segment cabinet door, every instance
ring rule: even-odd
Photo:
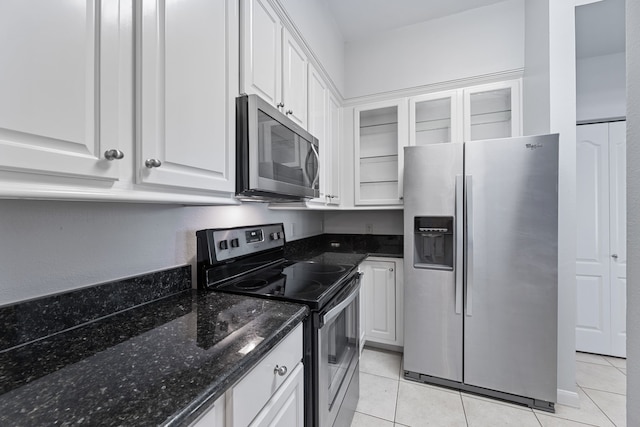
[[[327,137],[327,145],[331,151],[328,163],[330,166],[330,172],[325,175],[325,181],[328,194],[327,196],[329,204],[339,205],[341,200],[341,145],[341,118],[340,105],[337,99],[327,89],[327,103],[328,109],[327,116],[328,120],[326,133]]]
[[[502,82],[476,86],[464,89],[464,140],[467,141],[508,137],[521,135],[520,85],[518,80]]]
[[[303,365],[300,363],[284,384],[278,390],[267,404],[250,425],[252,427],[300,427],[304,425],[304,384]]]
[[[319,140],[320,169],[319,198],[311,200],[315,202],[325,202],[328,195],[327,184],[327,175],[331,169],[330,159],[331,151],[331,142],[327,137],[327,123],[328,125],[326,86],[321,76],[313,66],[309,64],[308,89],[308,131]]]
[[[282,25],[278,16],[267,0],[250,0],[241,2],[242,12],[242,32],[243,36],[241,74],[241,92],[249,94],[256,94],[274,105],[279,106],[283,102],[282,95],[282,61],[281,57],[282,47]]]
[[[394,343],[396,339],[396,296],[395,263],[392,261],[365,261],[364,268],[363,285],[365,289],[365,337],[367,341]]]
[[[307,128],[307,85],[308,61],[306,55],[298,44],[287,30],[283,28],[283,62],[282,66],[283,94],[284,111],[290,118],[304,128]]]
[[[425,145],[437,143],[462,142],[462,112],[460,108],[462,92],[455,90],[413,97],[409,101],[409,133],[410,145]]]
[[[407,104],[405,99],[358,107],[354,109],[355,149],[356,160],[355,169],[355,205],[397,205],[402,203],[403,146],[408,144],[407,133]]]
[[[52,2],[47,0],[0,2],[0,108],[0,171],[35,173],[34,177],[45,176],[50,185],[52,177],[86,178],[112,182],[119,178],[119,160],[106,160],[105,151],[119,149],[120,134],[127,117],[121,117],[120,103],[129,97],[123,96],[121,80],[128,78],[123,68],[120,56],[120,40],[127,37],[128,24],[123,19],[120,2],[90,0],[70,2]],[[112,157],[120,157],[120,153],[114,152]],[[123,153],[128,157],[133,153]]]
[[[215,401],[197,420],[190,424],[190,427],[225,427],[225,395],[223,395]]]
[[[226,192],[234,191],[235,119],[235,98],[237,85],[238,19],[237,2],[230,0],[194,0],[163,2],[144,0],[138,3],[140,20],[138,32],[139,62],[138,71],[139,95],[137,181],[141,183],[192,189]]]

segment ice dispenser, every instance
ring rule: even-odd
[[[454,218],[450,216],[448,217],[415,217],[414,222],[414,239],[415,243],[414,256],[414,267],[419,268],[449,270],[453,270],[454,248]]]

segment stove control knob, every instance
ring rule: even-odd
[[[221,240],[219,243],[219,248],[220,250],[224,250],[228,249],[228,244],[227,240]]]
[[[271,236],[271,240],[278,240],[280,237],[278,232],[275,232],[271,233],[270,238]]]
[[[231,240],[231,246],[232,248],[236,248],[239,247],[239,239],[237,238],[235,238]]]

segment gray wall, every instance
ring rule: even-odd
[[[244,204],[240,206],[192,207],[173,205],[79,202],[0,200],[0,305],[82,287],[107,281],[195,262],[195,231],[199,229],[276,222],[284,222],[287,239],[294,240],[322,233],[323,214],[298,211],[272,211],[264,204]]]
[[[628,223],[627,234],[628,255],[627,288],[627,356],[628,360],[627,383],[627,426],[640,426],[640,263],[636,262],[640,259],[640,214],[640,163],[640,2],[635,0],[626,0],[626,20],[627,108],[627,219]]]

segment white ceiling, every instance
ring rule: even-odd
[[[506,0],[325,0],[346,42],[367,38],[374,34],[461,12],[465,10],[491,5]],[[624,51],[624,8],[625,0],[604,0],[600,2],[578,7],[576,12],[577,56],[582,57],[594,56]]]

